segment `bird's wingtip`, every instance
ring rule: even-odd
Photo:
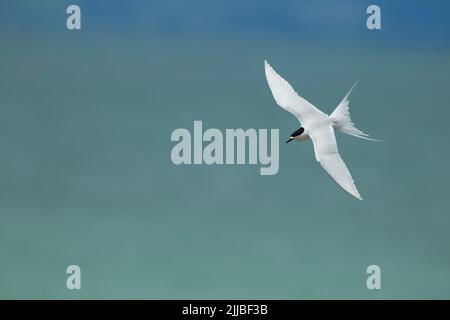
[[[264,60],[264,68],[266,75],[267,76],[272,73],[274,72],[271,66],[267,61],[268,60]]]
[[[352,194],[351,195],[359,200],[363,201],[363,199],[361,195],[358,191],[359,190],[354,190],[348,193]]]

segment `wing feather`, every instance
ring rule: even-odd
[[[354,183],[354,181],[346,165],[339,154],[335,137],[334,130],[331,126],[325,126],[322,128],[317,129],[311,137],[313,141],[315,154],[317,160],[321,165],[334,180],[334,181],[346,191],[358,199],[363,200]]]
[[[289,83],[274,70],[266,60],[265,63],[265,72],[269,87],[275,100],[279,106],[296,116],[300,122],[304,123],[306,119],[312,116],[326,115],[305,99],[299,96]]]

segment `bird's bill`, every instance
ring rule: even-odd
[[[293,140],[295,138],[291,137],[286,141],[286,144]]]

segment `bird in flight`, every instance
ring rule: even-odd
[[[329,115],[325,114],[305,99],[299,96],[289,83],[274,70],[266,60],[265,63],[265,72],[269,87],[277,104],[294,115],[301,122],[301,127],[292,133],[286,143],[294,140],[299,141],[312,140],[316,159],[340,187],[358,199],[363,200],[354,183],[354,181],[347,167],[341,157],[339,153],[335,136],[335,130],[360,138],[373,141],[379,141],[371,138],[367,134],[356,128],[350,117],[348,98],[356,83],[345,96],[333,112]]]

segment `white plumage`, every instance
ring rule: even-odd
[[[340,187],[358,199],[363,200],[355,185],[352,177],[347,167],[339,154],[334,131],[335,129],[354,136],[364,139],[371,140],[367,134],[356,128],[351,120],[348,105],[349,103],[348,98],[354,86],[349,91],[330,116],[322,112],[304,98],[300,97],[288,82],[284,79],[265,61],[265,73],[270,89],[277,104],[294,115],[300,122],[304,130],[299,136],[291,137],[292,140],[306,140],[305,137],[310,137],[313,142],[316,159]]]

